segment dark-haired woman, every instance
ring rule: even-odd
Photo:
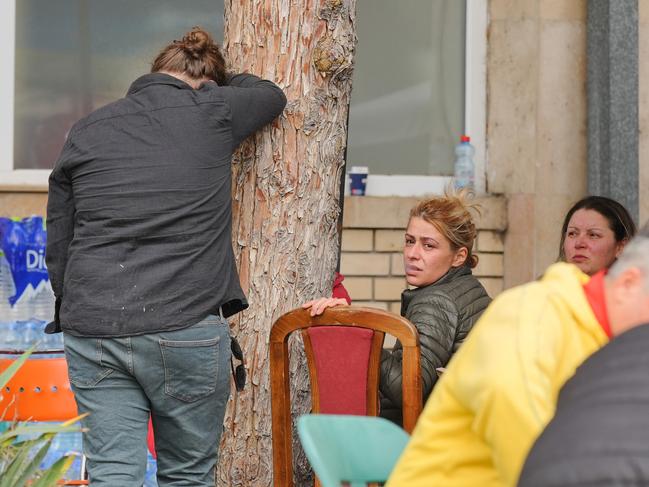
[[[133,82],[126,96],[79,121],[72,129],[49,180],[47,265],[58,306],[50,331],[63,331],[70,376],[80,413],[91,413],[84,420],[84,446],[92,486],[142,487],[145,472],[147,423],[151,414],[156,441],[159,485],[213,486],[218,446],[229,388],[230,343],[226,318],[248,307],[240,286],[231,246],[231,154],[244,139],[280,115],[287,101],[280,87],[250,74],[228,75],[219,49],[207,32],[197,28],[165,47],[153,62],[152,71]]]
[[[590,196],[580,200],[573,205],[566,215],[563,223],[559,253],[559,260],[574,264],[587,274],[591,276],[602,270],[611,266],[628,242],[636,234],[636,227],[630,215],[623,205],[612,199],[600,196]]]

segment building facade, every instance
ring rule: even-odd
[[[386,93],[373,93],[372,72],[382,65],[364,48],[386,37],[381,18],[370,18],[367,1],[357,0],[359,27],[359,68],[367,75],[353,88],[348,165],[367,164],[363,157],[379,159],[389,145],[369,140],[367,126],[390,135],[408,157],[396,162],[394,174],[379,174],[386,169],[371,169],[367,197],[346,196],[344,207],[341,267],[354,302],[398,311],[400,291],[405,287],[400,251],[409,208],[427,193],[443,191],[452,170],[452,141],[463,132],[471,134],[476,146],[477,189],[484,214],[478,220],[477,252],[481,260],[476,272],[492,296],[509,287],[537,278],[557,257],[560,227],[564,214],[571,204],[589,192],[589,158],[593,151],[591,108],[598,93],[588,84],[593,68],[593,32],[602,22],[609,27],[618,25],[609,9],[597,10],[594,4],[615,5],[614,0],[482,0],[422,2],[422,11],[412,10],[390,35],[396,39],[405,35],[404,47],[389,53],[388,65],[415,42],[430,43],[429,50],[412,49],[410,61],[395,66],[418,65],[411,79],[400,72],[387,80]],[[5,94],[3,103],[15,107],[0,122],[0,138],[5,149],[0,152],[0,215],[16,217],[45,213],[47,194],[47,169],[26,169],[14,157],[20,149],[7,150],[16,140],[19,89],[6,79],[0,89]],[[623,77],[637,80],[637,130],[629,133],[637,148],[636,186],[627,187],[637,195],[639,224],[649,218],[649,175],[649,0],[619,1],[620,14],[636,24],[636,72]],[[14,23],[14,29],[0,29],[6,38],[4,60],[19,65],[18,26],[21,9],[16,0],[3,7]],[[431,127],[422,133],[409,129],[398,139],[408,113],[418,113],[415,123]],[[425,67],[431,52],[438,52],[450,63],[434,69]],[[397,110],[391,126],[372,125],[374,119]],[[423,155],[423,167],[410,162],[426,151],[430,154],[449,153],[438,161]],[[464,113],[462,118],[428,116],[445,110],[449,113]],[[401,78],[410,80],[403,90],[389,87]],[[373,24],[377,41],[367,40]],[[160,19],[173,19],[173,9]],[[215,2],[204,0],[205,8],[212,8]],[[410,174],[400,174],[400,168],[408,166]],[[620,35],[634,38],[628,29]],[[418,16],[425,19],[413,27]],[[457,62],[460,50],[464,62]]]

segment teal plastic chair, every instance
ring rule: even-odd
[[[365,486],[373,482],[385,482],[409,440],[409,435],[402,429],[388,420],[377,417],[320,414],[301,416],[298,420],[298,431],[301,443],[310,462],[323,487],[340,487],[342,482],[347,482],[353,487]]]

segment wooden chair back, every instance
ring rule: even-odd
[[[325,398],[322,383],[318,377],[325,361],[320,358],[323,354],[314,344],[314,336],[330,332],[335,333],[337,328],[347,327],[356,332],[343,340],[357,342],[361,344],[369,342],[369,347],[361,346],[364,351],[368,348],[365,377],[366,381],[365,401],[354,400],[354,414],[378,415],[378,387],[380,379],[380,357],[385,333],[395,336],[403,345],[403,359],[402,366],[403,428],[411,433],[422,409],[422,394],[419,339],[415,326],[405,318],[379,309],[348,306],[328,308],[322,315],[311,317],[308,310],[299,308],[282,315],[272,326],[270,334],[270,360],[274,486],[279,487],[293,487],[292,450],[292,429],[290,399],[288,339],[293,332],[300,331],[304,341],[310,377],[313,412],[322,412],[344,414],[346,411],[334,410],[338,398]],[[344,354],[336,359],[343,360],[355,354],[345,342]],[[359,402],[365,402],[363,409]]]

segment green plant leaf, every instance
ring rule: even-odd
[[[12,443],[13,443],[18,436],[27,435],[32,435],[36,434],[43,435],[52,436],[58,433],[69,432],[82,432],[85,430],[79,425],[70,425],[54,423],[42,423],[30,424],[20,423],[16,426],[12,427],[0,434],[0,448]]]
[[[42,436],[38,438],[15,443],[1,452],[2,460],[6,461],[4,472],[0,467],[0,487],[19,487],[41,485],[51,487],[64,475],[74,460],[74,455],[62,457],[49,468],[40,473],[38,483],[47,478],[47,482],[34,484],[30,482],[34,480],[35,475],[52,442],[52,438],[44,440]],[[31,452],[40,444],[42,444],[35,455]]]
[[[61,479],[70,467],[74,460],[74,456],[64,456],[55,462],[50,468],[45,471],[40,479],[32,484],[31,487],[51,487],[55,485],[57,481]]]
[[[34,350],[36,348],[33,346],[27,350],[6,369],[0,374],[0,388],[4,387],[9,380],[28,358]]]
[[[31,479],[38,469],[42,461],[46,455],[51,445],[51,439],[43,442],[43,444],[31,460],[27,461],[17,479],[14,483],[15,486],[24,486],[28,480]],[[37,440],[32,447],[38,445]],[[31,452],[32,448],[29,449]]]
[[[0,479],[0,487],[10,487],[17,486],[15,482],[19,476],[23,464],[26,460],[29,450],[30,442],[25,442],[19,446],[13,446],[14,455],[9,461]]]
[[[52,487],[62,477],[72,464],[75,456],[65,456],[56,461],[50,468],[42,472],[37,476],[38,468],[49,449],[54,436],[58,433],[85,431],[82,427],[76,423],[86,415],[81,415],[62,424],[42,423],[33,424],[19,423],[13,423],[10,428],[0,434],[0,487],[24,487],[28,485],[32,487]],[[34,351],[32,346],[0,374],[0,391]],[[35,439],[16,441],[20,435],[27,435],[32,438],[37,435]],[[36,454],[32,452],[37,448]],[[35,482],[34,477],[39,477]]]
[[[21,485],[18,482],[25,470],[29,467],[30,461],[30,452],[39,442],[38,438],[37,440],[29,440],[13,445],[15,455],[9,462],[0,478],[0,487],[17,487]]]

